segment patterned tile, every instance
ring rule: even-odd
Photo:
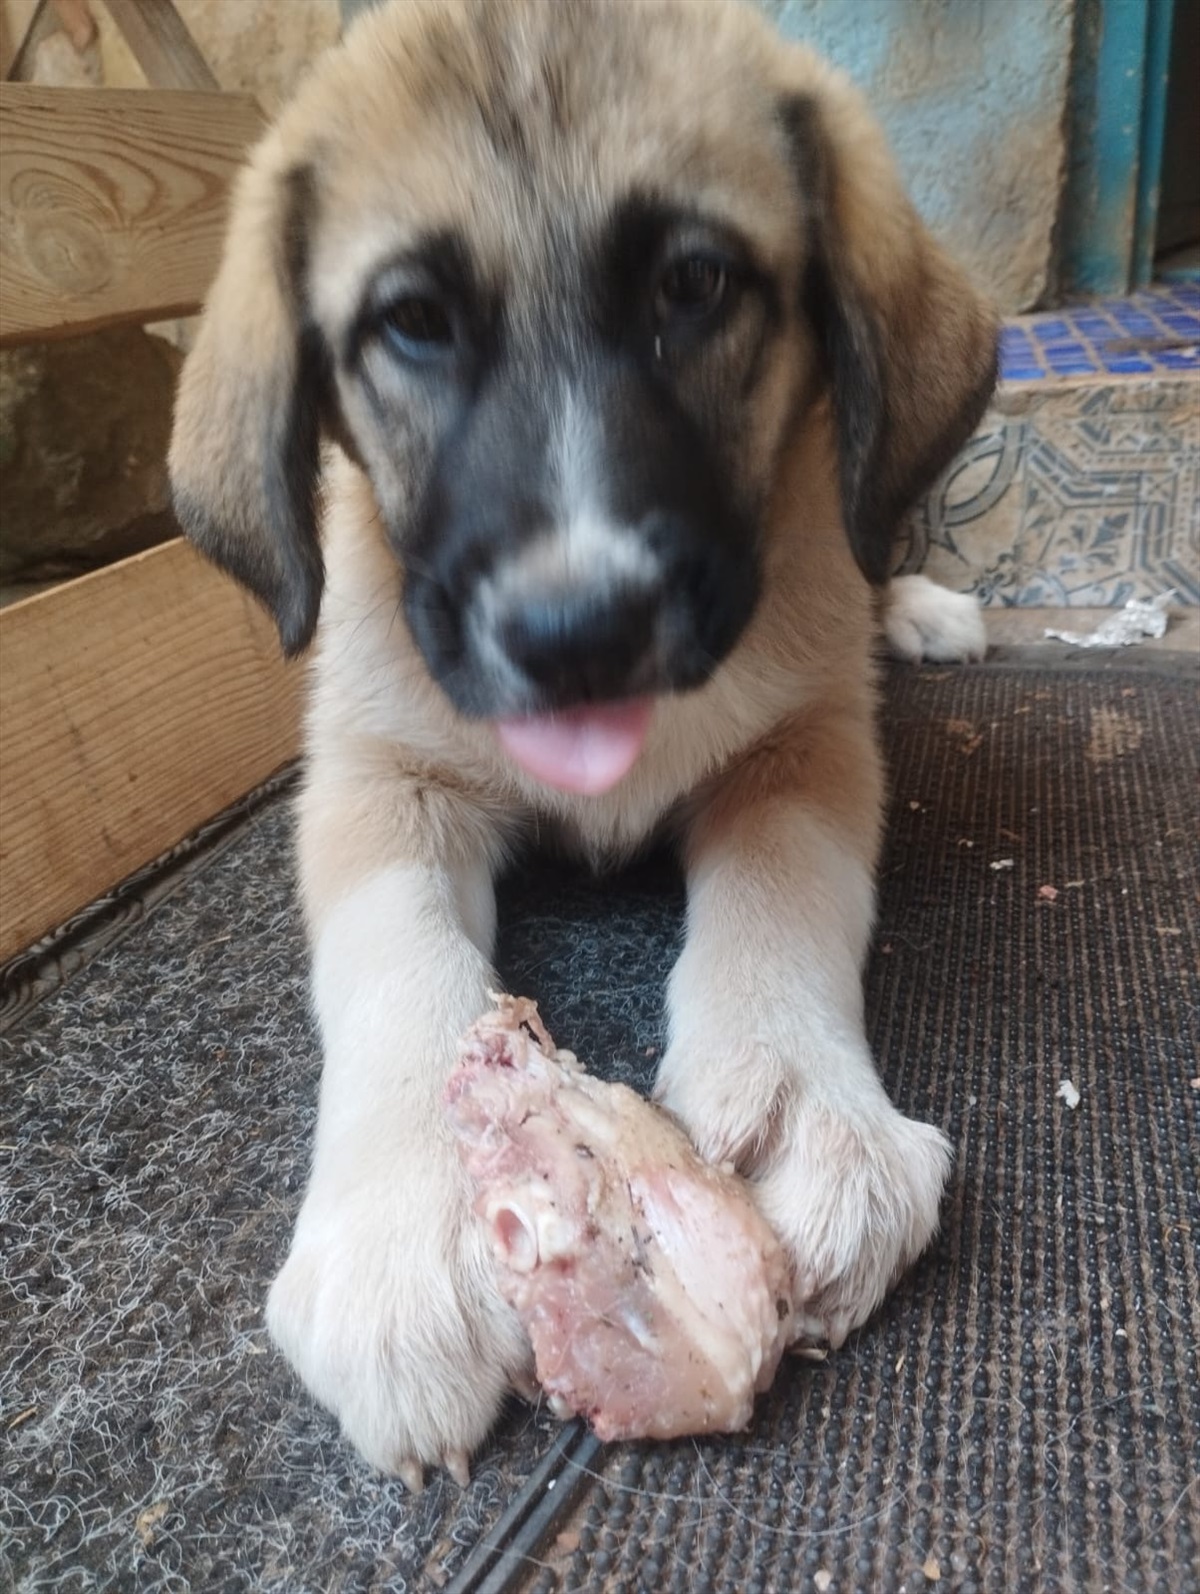
[[[912,517],[905,569],[923,568],[932,576],[995,605],[1111,606],[1174,588],[1184,603],[1200,604],[1200,288],[1187,284],[1008,322],[1001,335],[1002,382],[995,403],[973,438]]]

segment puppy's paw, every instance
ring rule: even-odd
[[[672,1048],[664,1059],[654,1095],[683,1121],[701,1154],[714,1163],[731,1162],[748,1178],[759,1205],[792,1256],[796,1280],[797,1329],[802,1336],[837,1344],[869,1317],[904,1270],[924,1250],[937,1228],[939,1205],[952,1161],[949,1144],[938,1129],[906,1118],[889,1102],[866,1056],[824,1057],[822,1067],[803,1072],[787,1066],[774,1048],[741,1046],[710,1060]],[[841,1082],[837,1104],[819,1083],[821,1075]]]
[[[467,1483],[469,1455],[486,1437],[509,1387],[528,1387],[530,1352],[516,1317],[498,1295],[481,1227],[475,1226],[458,1185],[446,1171],[441,1189],[399,1178],[345,1188],[309,1189],[288,1259],[270,1291],[266,1315],[270,1334],[316,1399],[338,1416],[343,1431],[369,1464],[419,1491],[426,1465],[442,1465],[458,1483]]]
[[[803,1337],[826,1340],[836,1347],[872,1314],[896,1280],[926,1247],[936,1231],[940,1201],[953,1159],[949,1143],[937,1128],[910,1120],[888,1104],[859,1118],[798,1096],[786,1108],[786,1121],[778,1126],[775,1148],[753,1183],[759,1206],[791,1253],[795,1269],[797,1329]]]
[[[919,575],[895,578],[889,583],[884,599],[883,622],[885,636],[893,651],[901,657],[912,661],[957,662],[982,659],[987,651],[986,629],[978,602],[972,595],[952,592]]]
[[[773,1142],[790,1086],[788,1071],[778,1050],[751,1040],[730,1049],[726,1055],[704,1053],[691,1042],[670,1045],[660,1064],[652,1098],[682,1122],[701,1157],[713,1165],[734,1164],[742,1174],[751,1174],[765,1159]]]

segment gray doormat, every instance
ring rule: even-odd
[[[259,1315],[300,1199],[319,1068],[304,998],[304,961],[289,873],[286,802],[270,798],[231,841],[55,991],[22,964],[0,1074],[0,1578],[23,1590],[420,1590],[446,1587],[633,1590],[962,1590],[1196,1590],[1200,1507],[1200,1178],[1200,988],[1195,833],[1198,720],[1194,683],[1146,670],[1051,672],[997,665],[893,675],[884,712],[895,789],[867,1005],[886,1083],[905,1110],[944,1125],[959,1151],[940,1240],[871,1323],[826,1363],[790,1362],[744,1437],[603,1450],[514,1403],[463,1493],[440,1477],[416,1501],[360,1466],[268,1348]],[[657,858],[607,884],[548,863],[524,872],[504,890],[500,965],[509,985],[538,995],[554,1032],[603,1072],[644,1084],[654,1071],[664,980],[681,933],[682,889],[669,862]]]

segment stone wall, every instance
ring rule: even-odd
[[[149,547],[176,532],[169,509],[165,461],[175,380],[182,357],[171,344],[135,328],[117,328],[83,337],[0,350],[0,583],[42,582],[76,574]]]

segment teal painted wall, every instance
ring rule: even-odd
[[[786,34],[809,43],[848,72],[867,93],[889,135],[910,190],[926,220],[1009,312],[1034,306],[1051,283],[1055,226],[1064,174],[1064,126],[1075,0],[758,0]]]

